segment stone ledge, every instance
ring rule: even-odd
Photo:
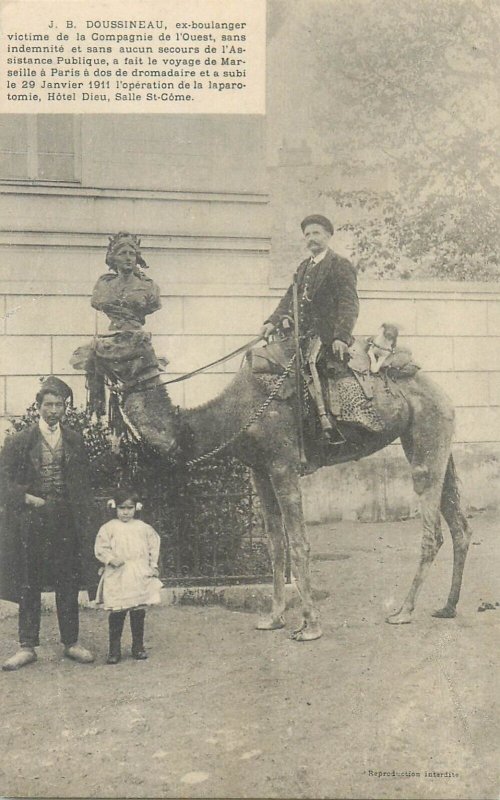
[[[86,187],[75,182],[70,185],[66,183],[57,184],[51,183],[32,183],[6,182],[0,181],[0,194],[31,195],[45,195],[75,197],[106,198],[114,200],[119,199],[134,199],[179,200],[191,202],[254,203],[267,205],[269,201],[269,194],[262,192],[249,192],[251,193],[224,191],[184,191],[152,190]]]
[[[164,587],[161,592],[161,606],[200,605],[219,605],[233,611],[253,613],[266,613],[271,610],[272,596],[272,584],[257,584],[184,587]],[[292,608],[299,604],[300,599],[294,583],[290,583],[285,586],[286,608]],[[17,604],[6,601],[0,601],[0,619],[17,616],[18,609]],[[55,598],[54,593],[42,593],[42,612],[55,612]],[[87,592],[80,592],[79,599],[79,607],[102,612],[94,603],[89,601]],[[329,591],[316,588],[313,592],[313,599],[317,602],[322,600],[329,596]]]

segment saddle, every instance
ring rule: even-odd
[[[355,376],[368,399],[373,398],[374,379],[378,378],[378,374],[372,374],[370,370],[371,364],[368,354],[368,350],[371,344],[371,338],[357,337],[349,350],[349,368]],[[396,381],[412,377],[419,371],[420,367],[413,359],[411,350],[407,348],[396,347],[393,352],[387,355],[381,368],[380,375],[385,378]]]
[[[328,412],[336,423],[348,423],[373,433],[380,433],[393,425],[401,412],[401,407],[405,400],[397,386],[397,382],[412,377],[420,368],[414,361],[410,350],[398,347],[386,361],[382,370],[376,374],[370,373],[370,360],[367,353],[370,339],[359,338],[350,349],[348,365],[342,364],[323,352],[318,359],[323,401]],[[252,349],[246,356],[254,374],[267,386],[271,386],[275,376],[280,375],[288,364],[295,351],[294,340],[290,337],[275,340],[263,347]],[[279,399],[286,400],[295,393],[295,382],[292,374],[284,383],[278,395]],[[310,375],[303,367],[303,378],[316,405],[316,398]]]
[[[266,389],[271,389],[276,377],[283,373],[295,352],[294,340],[290,337],[273,340],[263,347],[253,348],[246,353],[246,359],[252,371],[259,379]],[[283,400],[289,399],[295,392],[295,382],[293,373],[284,382],[278,393],[277,398]]]

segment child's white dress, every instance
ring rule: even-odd
[[[96,602],[106,609],[116,611],[160,603],[160,591],[163,583],[153,574],[157,567],[160,548],[160,537],[152,527],[140,520],[132,519],[126,523],[114,518],[102,526],[97,535],[95,545],[95,555],[105,566],[97,589]],[[113,557],[124,562],[121,567],[112,567],[109,562]]]

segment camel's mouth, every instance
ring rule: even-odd
[[[161,455],[169,459],[176,459],[180,454],[180,447],[175,436],[168,440],[163,437],[156,437],[149,435],[148,438],[148,443],[154,447]]]

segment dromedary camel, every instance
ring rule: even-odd
[[[145,441],[162,455],[171,457],[186,430],[190,432],[189,460],[221,448],[251,467],[269,538],[273,570],[273,600],[271,614],[258,622],[258,630],[274,630],[284,627],[285,595],[285,528],[291,552],[292,570],[302,602],[303,624],[292,636],[298,641],[314,640],[321,636],[319,614],[313,604],[309,564],[309,546],[302,510],[300,483],[301,462],[295,401],[269,400],[269,393],[246,362],[228,387],[215,399],[197,408],[180,412],[172,403],[165,386],[158,378],[133,385],[123,396],[123,411],[126,421]],[[468,524],[461,510],[455,470],[451,450],[454,411],[446,395],[421,372],[400,382],[395,392],[379,391],[386,426],[383,433],[372,434],[354,444],[332,445],[324,449],[322,457],[310,469],[360,458],[380,449],[399,437],[410,465],[415,491],[419,495],[423,532],[420,560],[413,582],[400,610],[386,620],[392,624],[409,623],[424,579],[443,541],[440,522],[440,511],[449,526],[453,540],[454,560],[451,588],[445,607],[433,613],[435,617],[450,618],[455,616],[470,537]]]

